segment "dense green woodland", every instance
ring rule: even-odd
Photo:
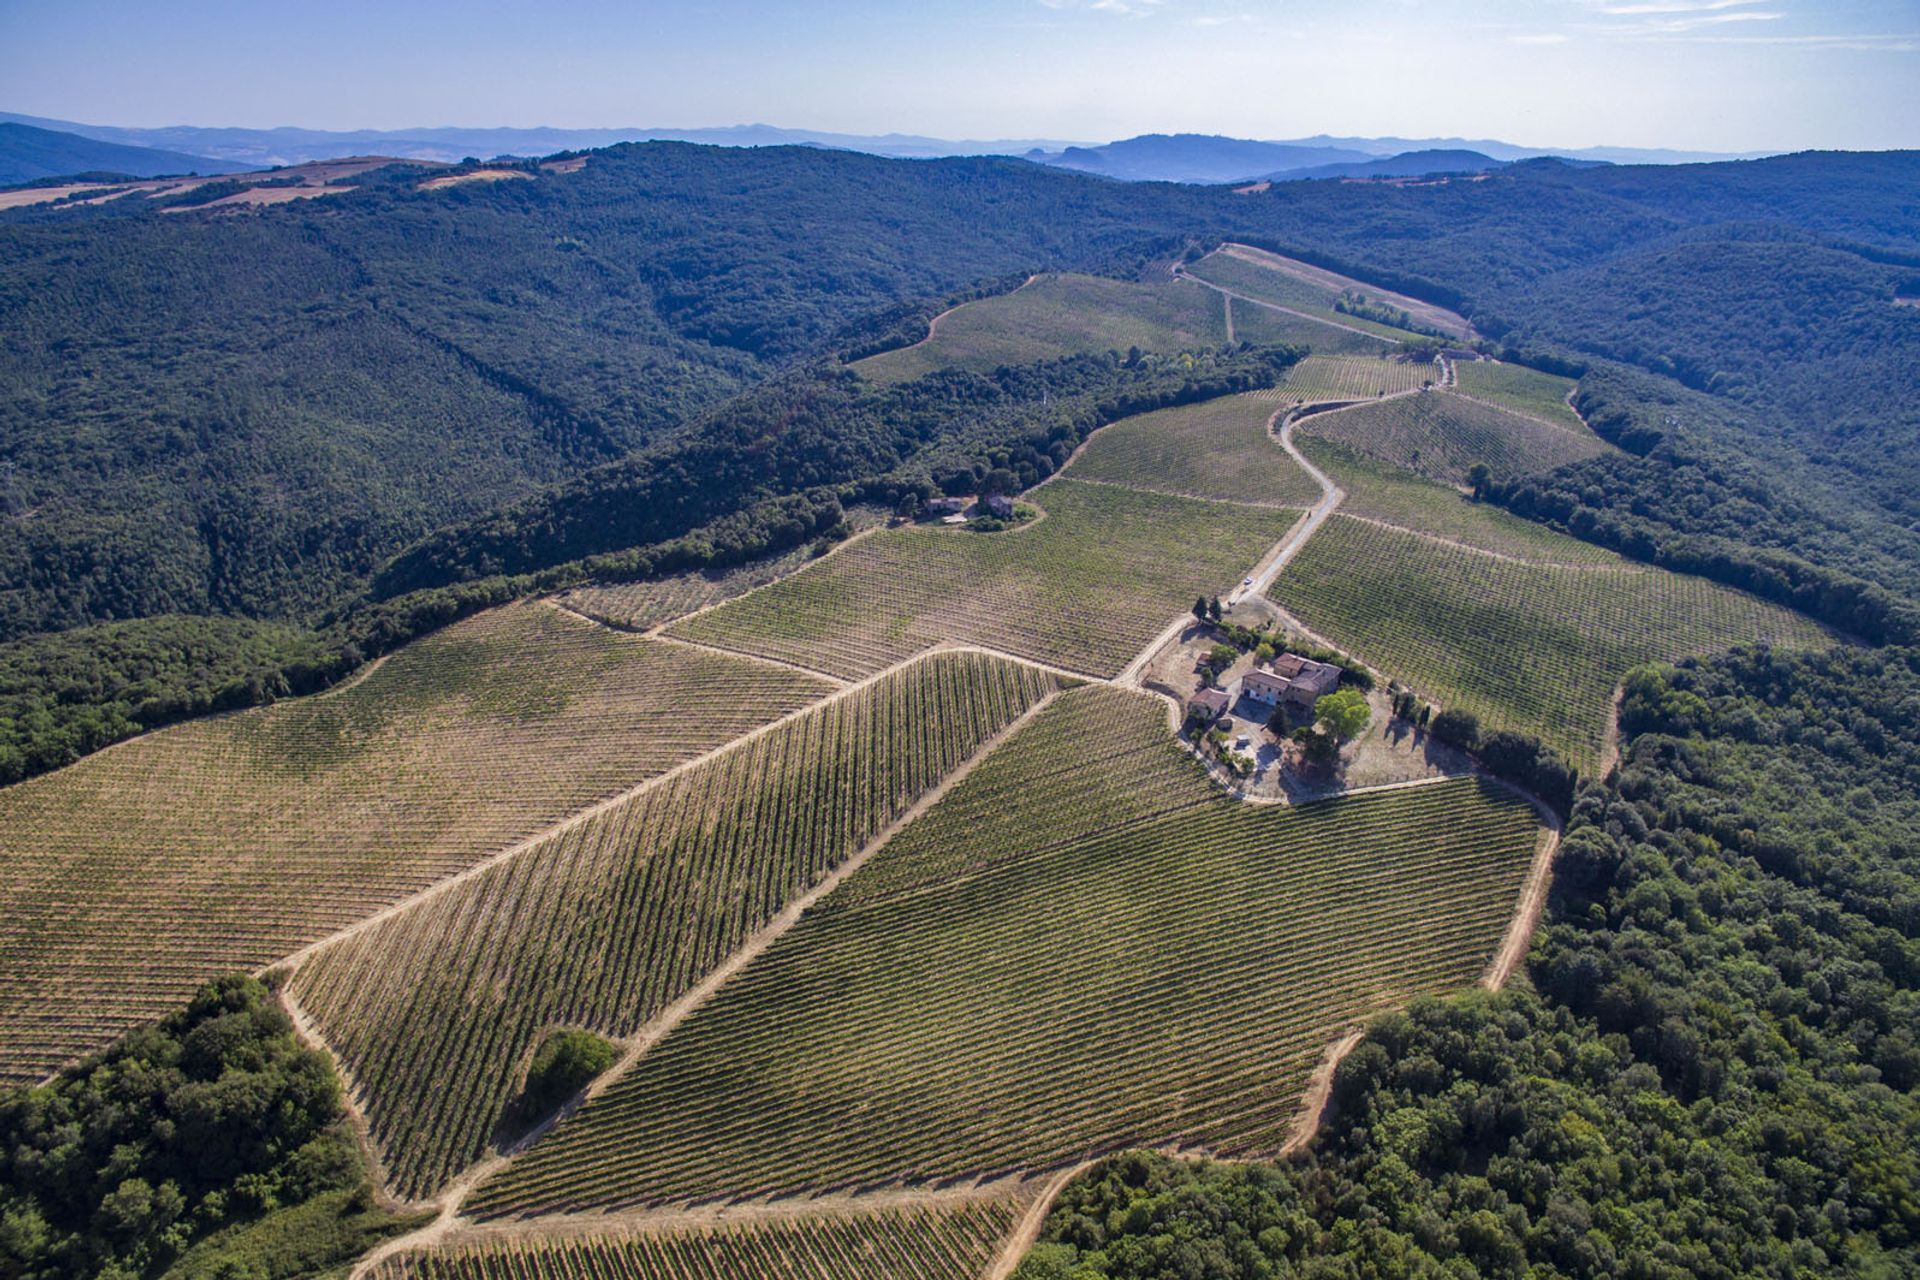
[[[1584,791],[1569,825],[1547,920],[1528,961],[1533,991],[1426,1001],[1376,1023],[1335,1075],[1336,1118],[1307,1159],[1290,1165],[1194,1165],[1138,1153],[1112,1159],[1067,1189],[1020,1280],[1285,1276],[1694,1277],[1898,1276],[1920,1271],[1920,741],[1920,649],[1846,650],[1793,658],[1762,649],[1634,675],[1623,714],[1633,736],[1617,780]]]
[[[390,1213],[376,1202],[361,1152],[348,1130],[338,1081],[326,1056],[298,1045],[289,1020],[258,981],[238,976],[209,984],[186,1009],[153,1028],[137,1032],[46,1085],[0,1096],[0,1274],[25,1280],[132,1280],[145,1277],[269,1280],[320,1273],[345,1265],[376,1242],[420,1221]]]

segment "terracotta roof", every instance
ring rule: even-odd
[[[1271,665],[1274,671],[1280,675],[1289,678],[1298,674],[1309,661],[1293,653],[1280,653],[1272,660]]]
[[[1227,694],[1222,690],[1213,688],[1206,688],[1195,693],[1188,701],[1189,706],[1214,710],[1217,713],[1225,710],[1228,704]]]
[[[1264,671],[1255,670],[1246,675],[1242,682],[1243,691],[1250,691],[1256,689],[1268,689],[1276,693],[1284,693],[1292,682],[1288,678]]]

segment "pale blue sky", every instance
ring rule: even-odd
[[[754,0],[524,2],[520,0],[167,0],[0,0],[0,109],[111,125],[295,125],[326,128],[515,125],[689,127],[753,122],[860,133],[907,132],[954,138],[1042,137],[1100,141],[1145,132],[1197,131],[1272,138],[1320,133],[1489,136],[1533,146],[1633,145],[1721,150],[1920,147],[1920,0],[1015,0],[847,0],[823,5]]]

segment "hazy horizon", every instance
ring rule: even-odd
[[[1247,4],[1218,0],[941,0],[905,10],[864,0],[824,9],[734,0],[671,7],[589,0],[559,9],[511,1],[476,9],[435,0],[410,5],[347,0],[326,13],[260,10],[209,0],[133,12],[95,0],[0,3],[0,71],[10,111],[103,126],[358,129],[460,128],[703,129],[752,124],[859,135],[903,134],[964,141],[1039,139],[1101,142],[1148,133],[1201,133],[1266,139],[1328,135],[1484,138],[1541,148],[1622,147],[1731,152],[1920,147],[1920,0],[1478,0],[1441,7],[1400,0]]]

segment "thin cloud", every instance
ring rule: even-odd
[[[1082,10],[1128,16],[1144,16],[1155,11],[1165,4],[1167,0],[1039,0],[1044,7],[1055,10]]]
[[[1594,6],[1598,12],[1612,16],[1629,16],[1707,13],[1752,6],[1760,0],[1640,0],[1632,3],[1602,3]]]
[[[1563,33],[1518,34],[1508,37],[1510,43],[1533,46],[1555,45],[1569,42],[1572,37]]]

